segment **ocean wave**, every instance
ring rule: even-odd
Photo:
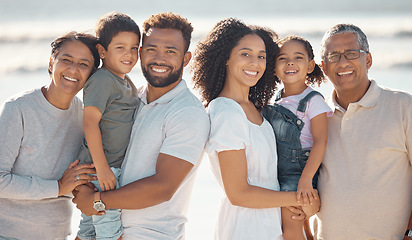
[[[368,39],[384,38],[385,39],[405,39],[412,38],[412,29],[411,31],[407,30],[401,30],[393,32],[389,31],[375,32],[368,32],[367,34],[365,30],[365,32],[367,35]],[[302,36],[306,38],[322,38],[325,33],[324,31],[306,31],[302,30],[297,32],[293,32],[293,35]],[[288,35],[291,33],[287,32],[285,33]],[[286,34],[281,32],[280,34]]]
[[[14,35],[5,35],[8,33],[2,33],[0,36],[0,44],[17,43],[43,43],[45,42],[50,43],[57,37],[61,35],[61,33],[51,33],[45,36],[44,34],[32,35],[20,35],[22,34]],[[378,32],[367,33],[369,39],[376,38],[383,38],[387,39],[390,38],[395,39],[399,39],[412,38],[412,30],[401,30],[394,32],[384,32],[386,31]],[[306,31],[304,30],[294,31],[282,30],[277,32],[280,36],[294,34],[292,35],[302,36],[306,38],[322,38],[325,32],[320,30],[310,30]],[[204,31],[199,31],[194,34],[193,38],[193,42],[197,42],[196,40],[205,37],[208,31],[201,29]]]
[[[412,38],[412,31],[400,31],[396,33],[395,33],[393,37],[398,38]]]
[[[43,66],[34,67],[18,66],[20,67],[12,68],[11,68],[0,70],[0,74],[24,74],[31,73],[44,72],[48,72],[47,67]]]
[[[9,43],[34,43],[47,42],[51,42],[56,38],[52,36],[0,36],[0,43],[6,44]]]
[[[402,62],[396,63],[391,65],[390,68],[403,69],[407,69],[411,70],[412,68],[412,61],[410,62]]]

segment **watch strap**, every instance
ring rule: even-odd
[[[407,231],[406,229],[405,236],[407,236],[412,239],[412,229],[408,229]]]

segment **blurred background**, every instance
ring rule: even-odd
[[[198,41],[204,37],[219,20],[229,17],[235,17],[249,24],[254,24],[272,28],[281,37],[292,34],[307,38],[313,45],[316,63],[320,63],[319,56],[319,47],[322,36],[332,26],[339,23],[351,23],[360,27],[368,37],[373,60],[373,65],[369,72],[370,78],[375,79],[378,84],[412,93],[412,0],[393,0],[389,1],[375,0],[348,0],[342,1],[322,0],[312,1],[302,0],[288,1],[266,0],[238,0],[234,1],[216,0],[201,1],[178,0],[174,1],[158,0],[143,1],[129,0],[118,1],[104,0],[97,1],[85,0],[58,1],[52,0],[0,0],[0,101],[4,102],[10,96],[27,89],[40,87],[49,84],[47,69],[50,53],[50,43],[57,37],[73,30],[94,33],[94,26],[98,18],[107,12],[116,11],[128,14],[141,26],[142,22],[152,14],[171,11],[188,18],[194,28],[190,50],[193,51]],[[187,239],[212,239],[216,220],[219,202],[222,194],[212,175],[207,157],[205,157],[199,170],[193,192],[188,214]],[[138,63],[129,75],[136,85],[143,85],[145,81]],[[326,83],[317,89],[325,95],[329,95],[333,87],[331,83]],[[75,234],[79,221],[79,213],[76,209],[73,219],[72,228]],[[187,67],[183,77],[191,86],[191,73]]]

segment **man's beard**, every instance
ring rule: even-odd
[[[164,77],[160,77],[154,76],[149,73],[148,68],[151,66],[164,66],[168,67],[171,69],[173,68],[169,66],[164,64],[162,64],[152,63],[147,65],[147,68],[145,67],[141,64],[141,67],[143,74],[147,81],[151,86],[159,88],[168,86],[174,83],[179,80],[181,75],[183,71],[183,61],[182,64],[180,68],[175,71],[172,71],[168,76]]]

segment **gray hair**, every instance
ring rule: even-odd
[[[369,52],[369,46],[367,38],[363,31],[358,27],[352,24],[338,24],[333,27],[326,32],[321,42],[321,49],[320,47],[321,58],[324,60],[326,56],[326,42],[333,36],[342,33],[350,32],[356,34],[357,38],[357,42],[361,49],[367,52]]]

